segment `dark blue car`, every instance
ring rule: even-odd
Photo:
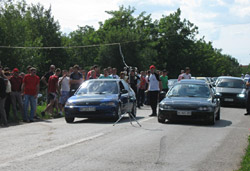
[[[73,96],[68,99],[65,108],[65,119],[67,123],[72,123],[75,117],[84,118],[111,118],[118,119],[121,115],[126,113],[130,113],[134,116],[136,116],[136,97],[134,91],[130,87],[124,80],[120,79],[91,79],[93,80],[88,80],[83,83],[82,84]]]

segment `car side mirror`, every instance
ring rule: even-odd
[[[128,93],[128,90],[124,89],[122,89],[121,94],[125,94]]]

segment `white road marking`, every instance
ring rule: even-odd
[[[17,162],[21,162],[27,160],[29,160],[33,158],[38,157],[54,152],[62,149],[65,148],[81,143],[95,139],[104,135],[106,134],[102,133],[98,133],[100,134],[96,134],[96,135],[84,138],[78,140],[67,144],[62,145],[49,149],[48,149],[44,151],[39,152],[32,155],[25,156],[21,158],[14,160],[3,163],[0,164],[0,168],[6,167],[11,165],[11,163]]]

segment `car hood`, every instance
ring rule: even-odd
[[[170,105],[186,105],[195,106],[206,105],[211,104],[212,100],[212,98],[206,98],[190,97],[166,97],[162,102],[166,103]]]
[[[86,95],[87,94],[83,95],[75,95],[69,98],[68,101],[71,102],[78,102],[82,101],[80,102],[89,101],[105,101],[116,100],[118,99],[118,95],[116,94],[92,94]]]
[[[216,87],[216,92],[219,93],[234,93],[238,94],[243,93],[243,95],[246,91],[246,89],[240,88],[230,88],[220,87]]]

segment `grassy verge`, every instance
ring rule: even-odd
[[[239,171],[250,171],[250,135],[248,140],[249,142],[249,144],[247,148],[246,153],[241,164],[241,169],[240,167]]]

